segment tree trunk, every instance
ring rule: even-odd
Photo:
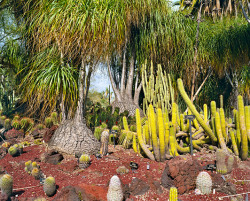
[[[89,154],[93,154],[97,153],[100,149],[100,142],[94,137],[92,132],[86,125],[85,119],[83,116],[84,111],[83,108],[84,98],[85,76],[85,66],[83,61],[81,67],[79,71],[79,91],[78,104],[74,119],[70,120],[66,120],[60,124],[58,128],[55,132],[48,144],[50,148],[54,148],[59,151],[64,152],[70,154],[83,154],[81,153]]]

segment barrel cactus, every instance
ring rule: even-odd
[[[38,168],[34,167],[32,170],[31,175],[37,180],[41,179],[40,178],[40,170]]]
[[[14,157],[18,155],[18,150],[16,146],[12,146],[8,149],[8,153],[12,156]]]
[[[171,187],[170,190],[169,197],[169,201],[177,201],[178,199],[178,191],[176,187]]]
[[[13,179],[11,175],[7,174],[6,174],[2,176],[0,180],[0,186],[2,194],[6,194],[9,198],[11,196],[13,189]]]
[[[11,121],[8,117],[6,120],[5,118],[4,125],[5,129],[9,130],[10,128],[11,130]]]
[[[80,158],[79,159],[79,166],[82,170],[83,169],[87,168],[90,164],[90,156],[87,154],[82,154]]]
[[[122,201],[123,199],[123,193],[120,180],[118,176],[116,175],[114,175],[111,179],[109,185],[109,187],[107,195],[107,201]]]
[[[26,163],[25,161],[25,171],[29,173],[30,174],[32,170],[32,162],[31,161],[27,161]]]
[[[46,178],[44,182],[43,189],[46,195],[49,196],[49,197],[54,195],[56,190],[56,186],[55,179],[52,177],[50,176]]]
[[[201,171],[197,177],[196,182],[196,188],[200,190],[201,192],[201,194],[210,194],[212,189],[212,180],[210,176],[207,172],[203,171],[202,172]]]

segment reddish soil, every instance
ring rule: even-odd
[[[98,159],[94,156],[91,156],[92,162],[88,168],[84,170],[78,170],[76,159],[72,156],[67,155],[61,163],[62,164],[54,165],[48,163],[38,162],[40,164],[42,172],[47,176],[53,176],[55,179],[58,186],[57,194],[50,198],[49,198],[44,194],[42,185],[30,175],[24,171],[24,163],[29,160],[37,161],[42,153],[45,152],[45,145],[32,145],[34,146],[25,147],[23,154],[17,157],[13,157],[8,154],[2,159],[0,160],[0,164],[8,174],[12,175],[14,180],[14,193],[20,201],[31,200],[35,197],[46,197],[47,200],[53,200],[63,187],[70,185],[75,186],[79,186],[85,189],[87,193],[94,195],[100,200],[106,200],[106,195],[108,187],[108,183],[111,177],[116,174],[116,170],[119,166],[124,165],[130,169],[129,164],[131,160],[139,164],[139,169],[134,172],[130,170],[128,174],[120,175],[119,176],[123,184],[129,184],[132,180],[134,176],[145,181],[151,186],[153,181],[160,181],[162,173],[165,167],[165,162],[155,162],[148,159],[142,158],[134,153],[133,149],[125,150],[120,146],[113,147],[110,144],[109,149],[110,154],[104,158]],[[250,188],[250,173],[249,169],[250,165],[250,161],[240,162],[238,168],[234,169],[230,175],[226,175],[225,178],[236,185],[237,193],[249,192]],[[194,190],[188,194],[180,195],[177,197],[183,201],[188,201],[192,200],[199,201],[217,201],[222,196],[226,196],[226,194],[216,192],[207,196],[201,195],[195,195]],[[150,190],[145,194],[141,196],[129,196],[135,200],[163,200],[168,200],[169,192],[167,189],[162,188],[163,192],[162,194],[158,194],[154,188],[150,188]],[[201,153],[196,153],[196,158],[204,162],[214,160],[213,155],[205,155]],[[150,170],[145,169],[148,162],[150,165]],[[231,200],[228,198],[223,198],[224,201]],[[185,155],[186,159],[191,156]],[[249,180],[247,181],[238,181],[240,180]]]

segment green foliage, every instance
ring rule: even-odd
[[[45,117],[45,123],[44,121],[46,128],[51,128],[53,126],[53,122],[51,117],[47,117],[46,119]]]

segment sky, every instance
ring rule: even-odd
[[[91,89],[96,91],[101,92],[106,90],[106,88],[110,86],[111,91],[113,91],[112,88],[108,74],[108,73],[107,69],[103,69],[101,70],[98,68],[96,72],[95,72],[91,78],[90,91]]]

